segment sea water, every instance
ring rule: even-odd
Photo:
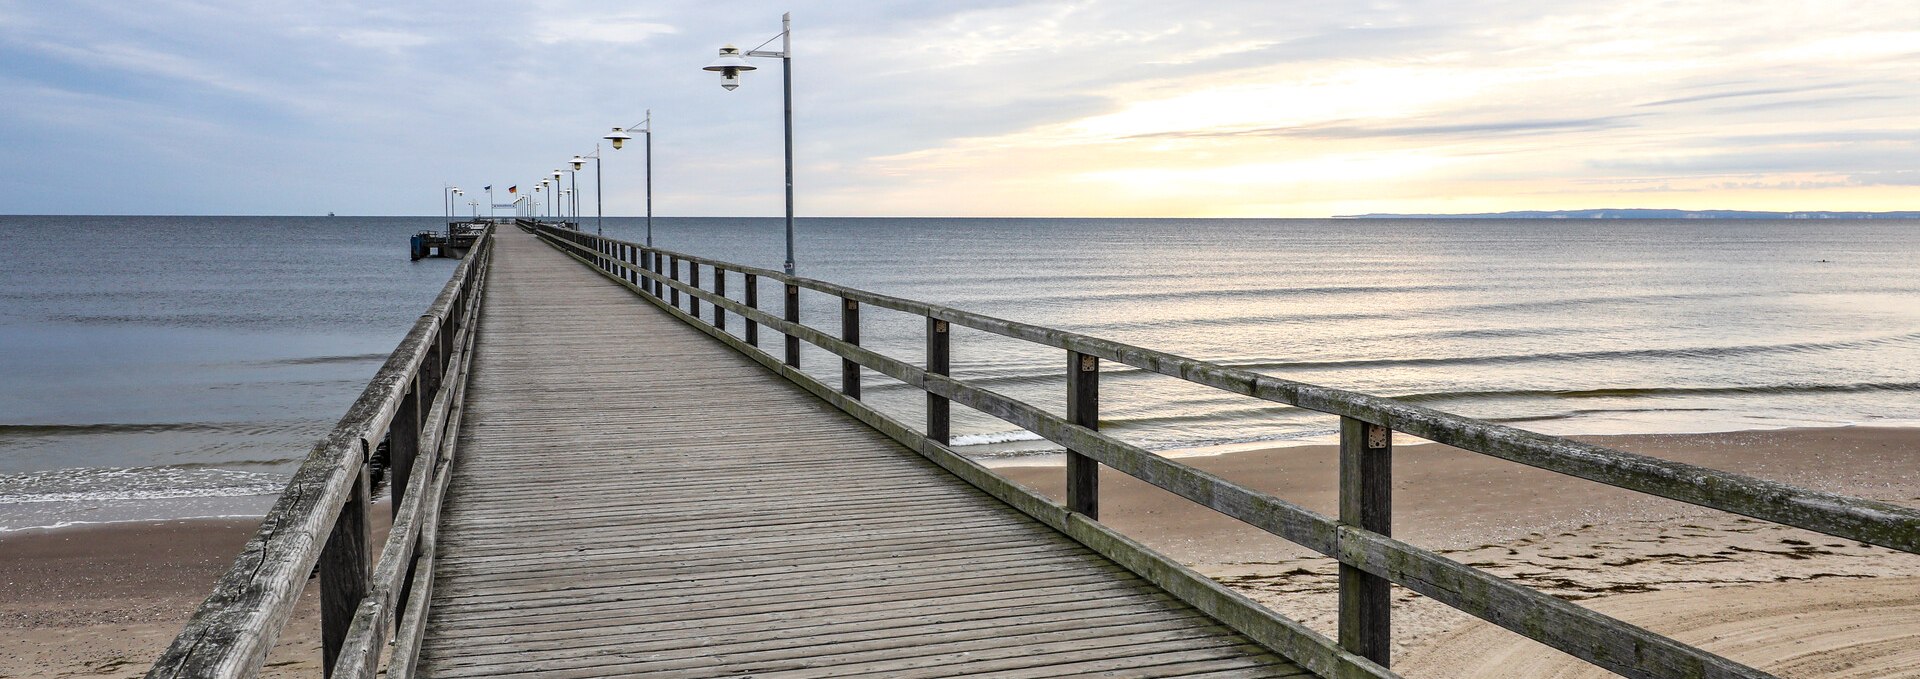
[[[1673,432],[1864,424],[1909,425],[1920,417],[1920,221],[941,219],[799,219],[796,256],[800,275],[1134,344],[1295,380],[1371,393],[1554,434]],[[0,529],[158,517],[259,513],[315,440],[333,424],[445,282],[454,260],[406,260],[407,235],[439,224],[436,218],[0,217]],[[1327,440],[1338,424],[1333,417],[1233,395],[1110,364],[1102,381],[1102,430],[1151,449],[1169,451]],[[952,341],[954,375],[1057,412],[1064,402],[1064,353],[956,326]],[[651,226],[656,246],[777,270],[784,251],[783,221],[776,218],[655,218]],[[954,439],[969,455],[996,460],[1046,459],[1055,447],[989,416],[955,407]],[[917,363],[924,355],[923,320],[869,306],[863,310],[863,345]],[[868,371],[864,399],[918,425],[922,393]],[[803,321],[833,334],[840,324],[832,298],[803,294]],[[808,347],[804,369],[837,385],[839,358]],[[609,236],[645,240],[644,220],[614,217],[601,225]],[[759,297],[771,309],[781,297],[769,283]]]

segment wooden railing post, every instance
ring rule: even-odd
[[[713,267],[714,283],[713,293],[724,298],[726,294],[726,270],[717,265]],[[716,329],[726,330],[726,321],[723,307],[715,303],[712,307],[713,323]]]
[[[1100,359],[1096,356],[1069,350],[1068,355],[1067,404],[1067,419],[1073,424],[1095,430],[1099,429],[1099,377]],[[1094,519],[1098,519],[1099,493],[1098,462],[1092,458],[1070,449],[1066,452],[1066,496],[1068,509]]]
[[[841,314],[841,340],[857,347],[860,343],[859,303],[852,299],[843,299]],[[856,399],[861,398],[861,366],[852,359],[843,358],[841,376],[843,394]]]
[[[700,265],[698,261],[690,260],[687,262],[689,275],[689,285],[695,289],[700,289]],[[688,298],[688,311],[693,318],[698,319],[700,312],[700,299],[690,294]]]
[[[320,580],[323,676],[330,676],[359,603],[366,595],[370,578],[369,531],[369,475],[364,464],[356,466],[354,479],[349,488],[349,496],[327,539],[319,560]]]
[[[408,388],[390,425],[388,438],[389,482],[392,506],[392,511],[397,515],[407,491],[407,485],[418,451],[422,411],[418,374],[408,381]]]
[[[419,398],[418,375],[409,381],[409,390],[402,399],[397,412],[389,428],[389,481],[393,519],[397,520],[407,493],[416,490],[407,487],[418,456],[421,428],[431,403]],[[406,569],[400,586],[396,605],[395,622],[397,627],[411,593],[412,577],[418,558],[417,552]],[[432,473],[429,471],[428,488],[432,487]],[[451,317],[461,305],[457,303]],[[427,464],[433,464],[433,459],[429,457]]]
[[[927,334],[926,339],[926,369],[929,374],[948,375],[950,367],[950,327],[948,322],[928,317],[926,321]],[[926,437],[942,445],[950,445],[950,403],[948,399],[929,392],[926,396]]]
[[[436,353],[429,358],[435,363],[435,371],[433,376],[437,395],[437,390],[444,387],[443,381],[448,370],[448,362],[451,356],[457,328],[457,320],[450,318],[444,322],[435,337]]]
[[[1341,417],[1339,489],[1339,523],[1384,535],[1390,535],[1391,510],[1392,429],[1349,417]],[[1386,667],[1390,666],[1391,636],[1391,593],[1389,580],[1343,563],[1339,567],[1339,606],[1338,637],[1342,648]]]
[[[644,272],[654,272],[656,268],[653,262],[653,252],[643,246],[638,248],[638,257],[639,268]],[[639,284],[643,292],[654,294],[653,280],[644,275],[640,275]]]
[[[788,282],[785,286],[785,307],[784,320],[790,323],[800,323],[800,313],[799,287],[795,284]],[[796,369],[800,366],[800,340],[796,335],[786,334],[784,342],[785,348],[785,364]]]
[[[632,270],[629,268],[633,261],[633,250],[632,246],[625,244],[617,244],[618,258],[621,263],[629,266],[620,268],[619,277],[625,282],[631,284],[637,284],[634,279]]]
[[[673,281],[679,281],[679,258],[676,256],[671,256],[668,261],[669,269],[669,279]],[[677,309],[680,305],[680,291],[676,288],[669,286],[670,305]]]
[[[417,376],[420,398],[430,403],[437,396],[439,385],[439,371],[441,363],[438,359],[439,348],[437,338],[429,340],[427,350]]]
[[[758,283],[756,274],[746,273],[744,277],[743,302],[746,307],[754,309],[758,308],[757,297]],[[744,320],[745,326],[744,339],[751,346],[758,348],[759,344],[758,332],[759,328],[758,323],[750,318]]]
[[[651,269],[656,276],[661,274],[663,268],[662,263],[662,254],[657,250],[652,253],[651,260]],[[654,295],[657,299],[661,297],[663,284],[657,279],[652,282],[652,290]]]

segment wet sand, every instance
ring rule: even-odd
[[[1920,558],[1631,493],[1440,446],[1399,447],[1395,467],[1395,534],[1417,545],[1790,677],[1920,677],[1920,602]],[[140,677],[202,599],[258,524],[250,521],[208,520],[96,526],[0,534],[0,677]],[[1334,563],[1130,478],[1107,473],[1102,479],[1104,520],[1289,615],[1331,633],[1334,591]],[[1920,429],[1839,428],[1703,434],[1579,438],[1637,452],[1911,506],[1920,505]],[[1564,656],[1397,589],[1395,668],[1410,677],[1603,677]],[[1322,512],[1334,511],[1337,470],[1331,446],[1273,449],[1185,459],[1189,463]],[[317,676],[316,588],[310,586],[270,661],[269,674]],[[1057,495],[1063,482],[1059,467],[1014,467],[1000,470],[1021,482]]]

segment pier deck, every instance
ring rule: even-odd
[[[1309,674],[1062,534],[991,497],[522,231],[502,228],[477,335],[453,473],[444,503],[418,676],[471,677],[524,673],[542,676],[955,676],[1294,677]]]

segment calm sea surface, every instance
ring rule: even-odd
[[[1852,424],[1912,425],[1920,413],[1920,221],[1232,220],[1030,219],[802,219],[799,272],[854,286],[1087,333],[1299,380],[1380,394],[1550,433],[1696,431]],[[438,222],[436,218],[0,217],[0,530],[137,518],[258,513],[315,439],[331,426],[444,283],[455,261],[406,259],[406,236]],[[1334,430],[1334,418],[1220,393],[1138,371],[1114,370],[1102,382],[1103,429],[1156,450],[1323,440]],[[1064,358],[1058,351],[956,328],[954,372],[1038,405],[1062,407]],[[652,225],[657,246],[774,268],[781,257],[780,220],[659,218]],[[1049,454],[1049,446],[986,416],[956,408],[955,440],[976,456],[1007,459]],[[863,313],[865,344],[918,362],[924,328],[918,319],[871,308]],[[917,424],[921,394],[869,373],[866,398]],[[838,329],[830,299],[809,295],[803,317],[818,328]],[[807,369],[837,382],[837,359],[816,350],[804,358]],[[610,235],[641,239],[639,219],[607,219]]]

